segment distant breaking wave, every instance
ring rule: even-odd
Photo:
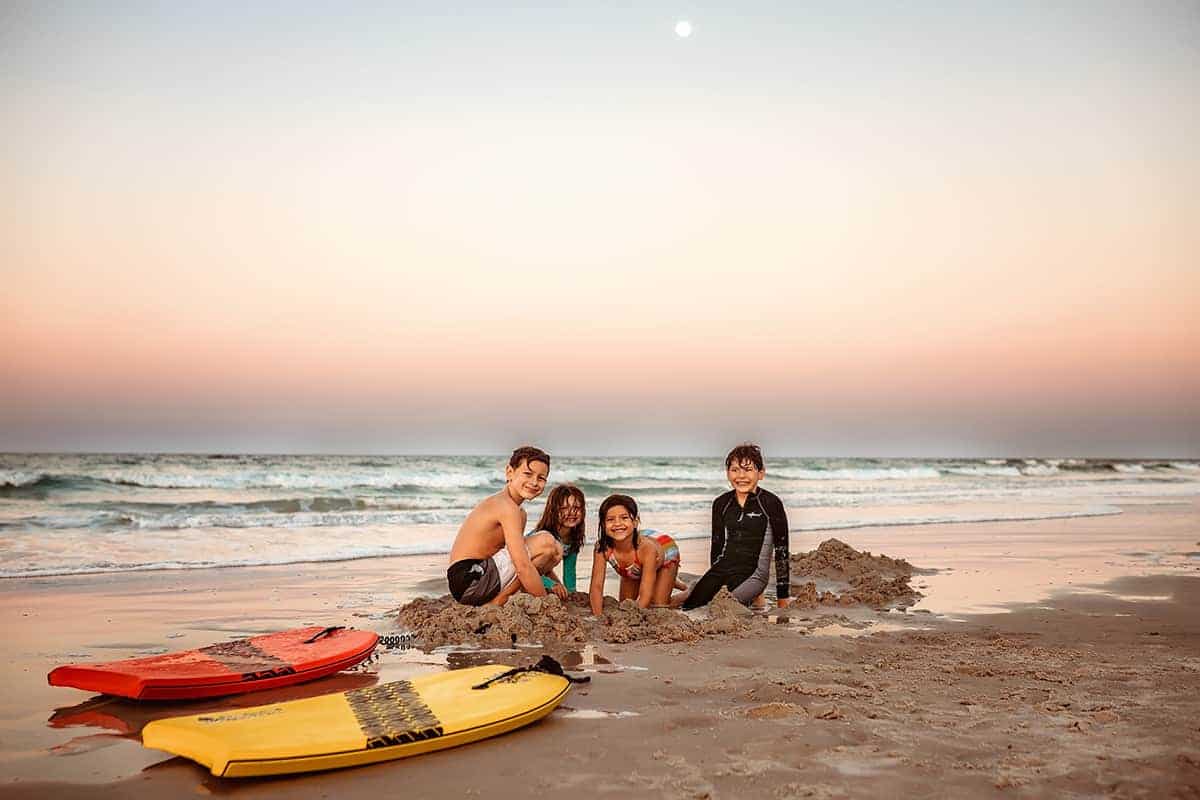
[[[397,491],[416,491],[497,488],[503,485],[503,479],[468,476],[405,476],[399,479],[386,475],[359,474],[342,476],[316,472],[308,474],[268,473],[231,477],[179,474],[154,474],[149,472],[126,475],[108,473],[91,475],[37,473],[0,469],[0,492],[28,489],[74,489],[106,486],[157,489],[291,489],[336,490],[371,489]]]

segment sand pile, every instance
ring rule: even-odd
[[[623,643],[639,641],[653,641],[663,643],[698,640],[704,636],[699,624],[680,612],[668,609],[654,608],[642,609],[632,600],[617,602],[611,598],[606,598],[603,617],[604,621],[597,629],[598,638],[611,643]]]
[[[492,645],[510,645],[513,641],[552,643],[559,642],[583,642],[589,639],[587,627],[579,611],[552,595],[540,597],[518,594],[502,606],[467,607],[454,602],[448,595],[435,599],[417,599],[401,608],[398,613],[398,623],[414,633],[427,647],[468,642]]]
[[[752,611],[740,603],[726,588],[722,587],[707,607],[708,617],[701,625],[707,635],[734,634],[741,634],[765,624],[765,618],[754,615]]]
[[[765,619],[754,615],[723,588],[707,608],[707,619],[696,620],[679,611],[659,608],[641,609],[633,600],[619,602],[606,596],[601,618],[591,618],[586,594],[574,593],[565,602],[552,595],[537,598],[519,593],[502,607],[487,606],[476,608],[456,604],[448,595],[435,599],[416,599],[398,610],[397,621],[427,647],[467,643],[506,647],[514,642],[536,642],[549,645],[601,640],[609,643],[648,642],[689,642],[712,636],[740,635],[765,625]]]
[[[697,640],[708,636],[740,635],[765,624],[765,619],[755,616],[723,587],[707,608],[707,619],[697,621],[680,612],[666,609],[641,609],[631,599],[618,603],[606,598],[604,610],[604,624],[598,629],[598,636],[607,642],[620,643],[639,641],[653,641],[663,643]]]
[[[796,604],[804,606],[829,605],[865,605],[876,607],[913,602],[922,595],[911,587],[909,582],[916,569],[906,561],[855,549],[836,539],[828,539],[820,544],[816,550],[792,555],[790,561],[793,578],[816,577],[845,584],[846,589],[840,593],[831,591],[818,591],[814,582],[799,584],[793,591]]]

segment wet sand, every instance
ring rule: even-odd
[[[355,624],[385,632],[397,625],[391,610],[411,599],[417,585],[436,590],[440,559],[393,559],[298,567],[155,573],[4,582],[0,587],[7,639],[0,739],[0,796],[110,797],[239,793],[247,797],[372,796],[400,791],[412,796],[514,797],[536,792],[669,797],[870,797],[891,795],[974,797],[1200,797],[1200,559],[1200,516],[1195,505],[1131,506],[1124,515],[1103,518],[838,532],[845,543],[940,571],[912,578],[922,597],[907,611],[821,606],[758,618],[744,628],[673,642],[572,641],[552,648],[567,665],[590,672],[594,682],[574,690],[558,712],[526,729],[470,746],[386,764],[325,774],[245,781],[220,780],[190,762],[141,748],[136,733],[151,718],[345,689],[489,659],[519,664],[535,659],[537,648],[511,646],[492,652],[389,650],[363,669],[302,687],[205,703],[143,706],[45,686],[44,674],[61,661],[125,657],[302,624]],[[702,563],[704,543],[685,542],[685,565]],[[821,537],[804,535],[792,551],[812,549]]]

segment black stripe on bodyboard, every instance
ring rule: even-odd
[[[211,645],[198,650],[233,672],[239,672],[244,681],[250,681],[295,674],[295,669],[292,664],[262,650],[247,639],[240,639]]]
[[[372,749],[439,737],[443,735],[442,724],[422,700],[409,681],[403,680],[377,686],[354,690],[345,693],[346,698],[367,741],[367,748]]]

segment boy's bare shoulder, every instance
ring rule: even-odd
[[[499,520],[504,518],[525,517],[525,511],[513,501],[506,492],[501,491],[484,499],[476,508],[475,512],[492,519]]]

